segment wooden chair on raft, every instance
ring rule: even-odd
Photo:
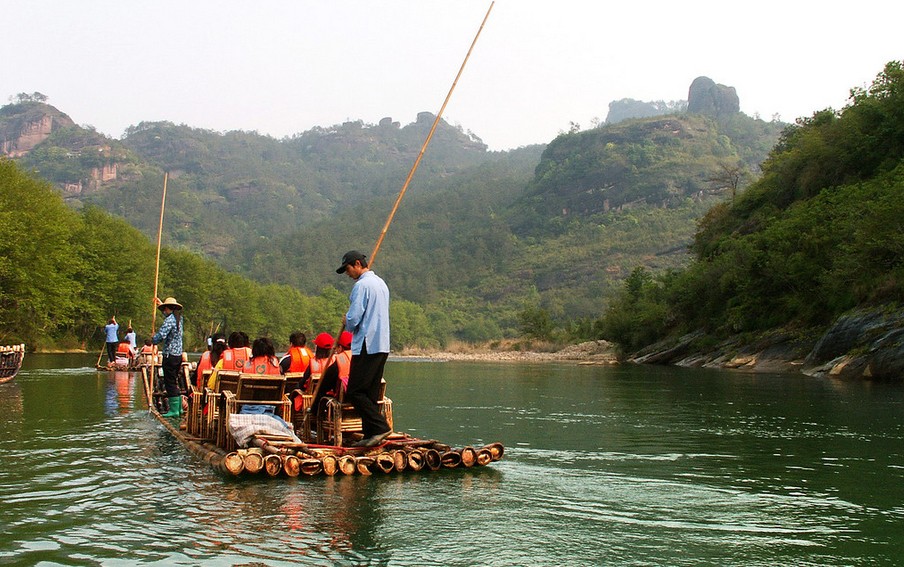
[[[237,371],[229,371],[219,370],[217,374],[217,383],[214,389],[204,386],[204,402],[198,405],[202,416],[199,420],[200,429],[198,433],[199,437],[216,441],[220,417],[225,401],[224,392],[235,392],[241,374]],[[203,415],[203,406],[207,407],[207,414]]]
[[[296,431],[301,428],[304,416],[307,410],[311,405],[313,398],[313,392],[309,385],[305,388],[303,372],[291,372],[285,374],[286,382],[286,394],[292,402],[292,406],[290,409],[291,423]]]
[[[187,429],[190,434],[197,437],[201,437],[205,422],[206,415],[204,409],[206,406],[206,386],[212,372],[211,368],[203,371],[200,380],[200,384],[196,383],[189,384],[190,396],[190,405],[187,425]]]
[[[360,439],[362,435],[362,423],[361,418],[353,405],[344,401],[345,389],[341,386],[337,397],[329,396],[324,396],[315,409],[316,415],[316,440],[318,444],[342,446],[343,442],[352,439]],[[390,428],[394,430],[392,410],[392,400],[385,396],[386,384],[385,380],[381,378],[381,383],[378,404]],[[311,441],[311,429],[309,424],[304,430],[308,437],[307,441]]]
[[[223,405],[221,405],[221,418],[218,426],[217,445],[228,451],[236,450],[235,442],[228,430],[229,419],[231,415],[239,413],[244,405],[267,405],[273,407],[275,415],[288,422],[290,418],[291,403],[285,393],[286,377],[281,375],[255,374],[242,373],[239,378],[235,393],[227,391],[223,393]]]

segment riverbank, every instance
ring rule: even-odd
[[[392,355],[396,358],[424,358],[440,361],[472,361],[505,363],[524,362],[568,362],[580,364],[603,365],[619,364],[615,344],[602,340],[596,340],[568,346],[558,350],[548,350],[548,346],[529,345],[525,348],[514,343],[496,342],[485,345],[456,345],[452,348],[444,350],[420,349],[405,349]]]
[[[756,372],[800,372],[808,376],[891,381],[904,381],[904,313],[896,303],[877,307],[855,309],[839,317],[828,328],[814,329],[778,329],[755,336],[738,336],[715,342],[703,332],[692,333],[651,345],[628,357],[628,361],[636,363],[746,370]]]

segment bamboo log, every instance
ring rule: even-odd
[[[235,452],[230,453],[224,458],[223,463],[227,470],[234,475],[238,475],[242,473],[245,467],[243,458]]]
[[[334,455],[327,454],[323,456],[321,460],[323,472],[329,476],[334,476],[339,469],[338,458]]]
[[[282,467],[287,476],[292,477],[297,477],[300,473],[300,464],[301,460],[295,455],[284,455],[282,458]]]
[[[407,467],[414,471],[418,471],[422,469],[425,463],[424,453],[417,449],[410,451],[407,455]]]
[[[444,467],[449,468],[455,468],[459,466],[462,461],[460,452],[455,451],[448,451],[441,454],[441,460]]]
[[[301,472],[308,476],[313,476],[321,473],[323,469],[321,460],[310,458],[301,460]]]
[[[491,452],[488,449],[482,448],[477,450],[476,455],[476,464],[480,466],[484,466],[488,464],[493,460]]]
[[[279,455],[275,454],[269,454],[264,457],[264,468],[266,472],[269,476],[273,477],[277,476],[280,472],[282,468],[282,460]]]
[[[376,455],[375,458],[376,467],[384,473],[388,473],[392,472],[395,468],[395,462],[392,454],[384,452]]]
[[[475,464],[476,460],[476,451],[472,446],[467,446],[462,448],[459,452],[461,456],[461,464],[467,467],[471,467]]]
[[[402,451],[394,451],[391,453],[394,461],[395,471],[400,472],[406,469],[408,463],[407,459],[407,455]]]
[[[442,462],[440,453],[435,449],[431,449],[424,450],[424,456],[426,465],[433,471],[440,469],[442,466]]]
[[[343,474],[347,475],[351,475],[355,473],[356,467],[355,458],[350,455],[344,455],[338,458],[338,463],[339,469]]]
[[[504,453],[504,446],[500,443],[496,442],[485,445],[483,448],[488,450],[491,453],[493,461],[498,461],[503,457]]]
[[[264,459],[262,453],[258,450],[248,450],[243,457],[245,470],[252,474],[256,474],[264,467]]]
[[[363,475],[368,476],[372,474],[372,469],[376,461],[371,457],[364,456],[355,458],[355,465],[358,473]]]

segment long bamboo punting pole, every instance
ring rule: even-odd
[[[157,244],[155,270],[154,290],[153,295],[152,324],[150,333],[153,337],[156,329],[156,319],[157,307],[156,300],[158,296],[159,270],[163,223],[167,188],[168,172],[165,172],[164,178],[161,207],[159,220]]]
[[[401,201],[404,196],[441,119],[447,105],[461,76],[473,50],[496,1],[492,1],[471,44],[456,76],[446,96],[426,138],[407,176],[376,242],[368,260],[368,267],[372,268],[374,261]],[[334,345],[330,352],[331,357],[335,352],[338,345],[338,338],[346,328],[344,319],[334,342]],[[321,379],[315,389],[313,399],[317,399],[323,381]]]
[[[462,74],[475,45],[495,3],[493,0],[490,5],[455,78],[426,138],[414,163],[400,191],[369,258],[368,262],[371,267],[402,199],[413,177],[442,117],[444,111]]]

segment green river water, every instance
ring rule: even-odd
[[[225,478],[188,452],[145,411],[138,378],[125,373],[95,372],[93,356],[27,355],[25,368],[13,382],[0,385],[0,565],[770,565],[904,565],[904,386],[843,382],[803,377],[636,366],[609,367],[556,364],[499,364],[391,360],[387,367],[388,395],[393,399],[396,429],[458,446],[500,441],[507,447],[504,459],[486,467],[365,477]]]

